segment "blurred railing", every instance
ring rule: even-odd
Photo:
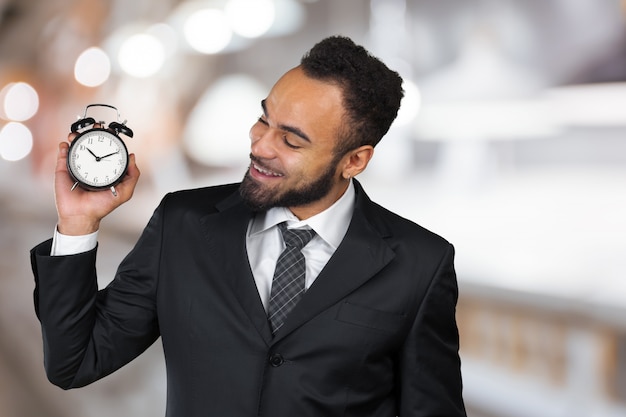
[[[626,311],[616,307],[590,304],[569,299],[496,288],[467,283],[462,285],[457,314],[461,341],[465,394],[468,408],[500,417],[606,417],[626,416]]]

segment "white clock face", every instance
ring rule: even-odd
[[[128,164],[128,153],[124,142],[118,137],[103,129],[92,129],[73,140],[68,156],[68,168],[73,177],[82,185],[88,188],[103,189],[116,184],[126,172]]]

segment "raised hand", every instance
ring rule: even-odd
[[[67,170],[67,158],[69,146],[69,142],[63,142],[59,144],[54,184],[55,198],[58,216],[57,228],[60,233],[68,235],[85,235],[98,230],[101,220],[107,215],[131,198],[140,175],[136,162],[134,153],[129,155],[129,163],[127,174],[120,183],[115,186],[116,194],[107,189],[102,191],[88,191],[78,187],[73,187],[74,183]],[[71,133],[68,138],[70,142],[76,137],[76,133]]]

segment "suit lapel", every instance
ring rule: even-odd
[[[236,298],[250,319],[257,331],[268,345],[271,343],[272,336],[264,309],[249,265],[246,248],[246,236],[248,224],[252,214],[240,201],[239,197],[236,193],[217,206],[219,212],[210,214],[201,219],[202,227],[211,246],[210,250],[215,262],[219,264],[221,270],[232,286]]]
[[[359,184],[355,181],[357,196],[354,214],[344,239],[320,274],[299,303],[291,312],[284,325],[276,336],[272,337],[266,313],[261,302],[248,260],[246,248],[246,236],[248,224],[252,214],[242,203],[239,195],[235,193],[216,206],[218,211],[202,217],[200,221],[214,259],[231,284],[236,298],[256,329],[268,346],[280,340],[321,312],[333,305],[373,277],[396,256],[384,239],[387,233],[385,227],[377,220],[377,216],[369,213],[373,205]]]
[[[297,305],[290,313],[283,326],[274,339],[274,343],[283,338],[319,313],[333,305],[373,277],[386,265],[392,260],[395,255],[393,251],[384,240],[384,227],[376,228],[369,220],[367,214],[372,204],[357,182],[357,201],[354,214],[349,228],[344,239],[320,274]]]

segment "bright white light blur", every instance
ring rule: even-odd
[[[562,126],[578,126],[602,128],[610,127],[621,127],[626,126],[626,82],[574,85],[548,89],[544,95],[546,102],[550,105],[552,118]]]
[[[249,130],[262,112],[260,103],[267,93],[267,89],[257,81],[249,76],[240,74],[227,76],[220,79],[205,92],[187,120],[187,126],[184,136],[184,144],[188,155],[199,163],[209,166],[232,167],[245,167],[249,162],[248,157],[250,150]]]
[[[164,47],[157,38],[152,35],[144,33],[140,33],[131,36],[124,41],[120,47],[118,58],[120,66],[127,74],[139,78],[147,78],[157,73],[163,66],[165,59],[165,52]]]
[[[155,37],[160,42],[163,47],[166,58],[175,54],[178,47],[177,36],[176,32],[170,25],[163,23],[157,23],[147,28],[145,32],[146,33]]]
[[[265,35],[266,36],[285,36],[296,32],[302,27],[306,19],[306,12],[301,2],[294,0],[273,0],[275,12],[274,21],[271,27]]]
[[[34,88],[25,82],[18,82],[6,85],[0,92],[0,117],[7,120],[18,121],[24,121],[29,119],[37,113],[39,105],[39,100],[38,95]]]
[[[402,100],[398,115],[395,123],[398,125],[406,125],[411,123],[415,119],[419,112],[421,104],[421,94],[419,89],[415,83],[410,80],[404,80],[402,88],[403,87],[405,94]]]
[[[232,26],[233,31],[239,35],[248,38],[256,38],[267,32],[273,24],[275,16],[274,0],[229,0],[225,6],[225,12]]]
[[[29,129],[23,124],[15,122],[10,122],[0,130],[0,157],[8,161],[16,161],[24,158],[31,152],[33,144],[33,136]]]
[[[111,71],[111,63],[107,54],[101,49],[97,47],[92,47],[87,49],[80,55],[76,61],[74,71],[75,79],[81,84],[90,87],[96,87],[105,83],[109,78]]]
[[[183,29],[185,38],[192,48],[201,53],[208,54],[218,53],[227,47],[232,38],[232,30],[223,11],[216,9],[202,9],[194,12],[186,19]]]

